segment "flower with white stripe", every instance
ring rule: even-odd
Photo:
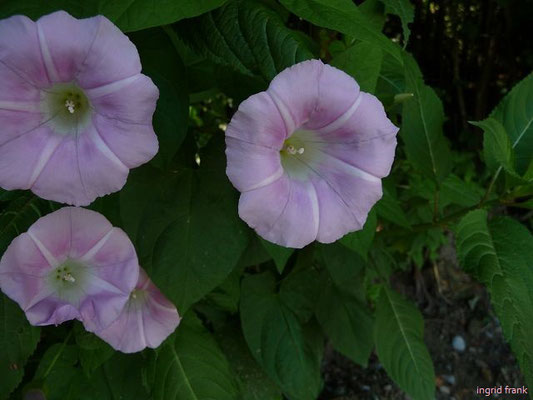
[[[152,119],[159,93],[157,88],[150,79],[141,73],[141,65],[137,49],[121,31],[103,16],[78,20],[63,12],[55,12],[34,22],[25,16],[16,16],[0,21],[0,187],[7,189],[29,189],[42,198],[75,205],[88,205],[96,198],[119,190],[124,186],[130,169],[147,162],[158,152],[158,142],[152,127]]]
[[[13,240],[0,261],[0,289],[9,297],[18,303],[25,313],[30,323],[34,325],[56,325],[68,320],[77,319],[83,322],[86,329],[90,331],[100,331],[113,323],[122,311],[138,281],[139,267],[135,249],[127,236],[121,229],[113,227],[105,217],[96,212],[80,208],[66,207],[39,219],[24,233]]]
[[[141,267],[138,282],[122,312],[115,322],[103,330],[94,333],[111,345],[115,349],[127,353],[137,352],[147,348],[156,348],[179,326],[180,318],[176,308],[159,290],[148,277],[145,271]]]
[[[242,103],[226,130],[227,175],[233,184],[241,193],[238,215],[265,239],[283,246],[300,248],[314,241],[329,243],[335,241],[347,233],[361,229],[371,208],[382,196],[381,179],[389,174],[394,159],[397,129],[387,117],[382,104],[375,96],[361,91],[356,81],[345,73],[318,60],[310,60],[292,66],[276,76],[266,91],[253,95]]]

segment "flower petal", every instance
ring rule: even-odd
[[[136,48],[126,35],[121,32],[117,27],[106,18],[102,16],[98,16],[94,18],[98,22],[99,26],[98,30],[91,47],[76,78],[81,87],[85,89],[89,89],[104,85],[139,74],[141,70],[140,58]]]
[[[272,99],[266,92],[261,92],[250,97],[240,104],[238,111],[235,113],[226,131],[226,137],[230,137],[254,144],[260,145],[278,150],[282,149],[283,143],[287,136],[287,132],[285,124],[279,111]]]
[[[97,113],[106,117],[135,124],[151,124],[153,115],[156,107],[156,103],[159,96],[159,91],[150,78],[140,74],[126,79],[93,89],[86,90],[86,93],[93,107]]]
[[[53,152],[59,143],[58,137],[54,136],[49,127],[43,125],[28,132],[24,132],[0,144],[0,186],[8,190],[23,189],[29,189],[35,179],[35,175],[41,167],[40,165],[47,156],[48,152]]]
[[[331,131],[323,130],[317,130],[319,138],[328,145],[322,147],[323,151],[330,155],[380,178],[387,176],[390,171],[394,157],[397,142],[396,137],[398,130],[387,117],[382,104],[375,96],[367,93],[361,93],[361,104],[352,116],[341,126]]]
[[[0,21],[0,63],[18,74],[24,80],[38,87],[45,87],[50,84],[44,64],[41,52],[36,24],[30,19],[24,16],[17,15]]]
[[[38,106],[40,98],[40,94],[39,90],[25,79],[11,67],[0,61],[0,88],[3,88],[0,92],[0,109],[5,109],[5,106],[1,106],[3,101],[8,101],[33,102]]]
[[[150,281],[145,272],[141,268],[138,283],[136,287],[139,291],[138,298],[130,298],[119,317],[106,329],[94,332],[117,350],[127,353],[140,351],[147,347],[156,348],[174,331],[180,322],[180,318],[174,305],[166,299],[156,286]]]
[[[261,187],[266,186],[280,178],[284,173],[283,169],[281,165],[279,151],[258,145],[251,144],[231,137],[226,137],[227,174],[230,180],[237,189],[242,192],[256,189]]]
[[[98,31],[101,21],[98,17],[80,20],[76,19],[64,11],[58,11],[40,18],[37,22],[40,44],[44,57],[44,61],[51,79],[53,83],[62,82],[69,82],[73,81],[77,73],[83,66]]]
[[[239,216],[264,238],[274,243],[287,247],[301,248],[315,240],[318,233],[320,220],[318,200],[316,191],[311,182],[291,179],[285,176],[269,185],[249,192],[242,193],[239,203]]]
[[[97,115],[93,117],[93,123],[110,150],[129,168],[135,168],[151,160],[157,153],[159,146],[157,137],[151,124],[131,124],[115,119],[108,118],[101,115]]]

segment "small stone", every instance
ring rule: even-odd
[[[453,386],[456,382],[455,376],[451,375],[443,375],[444,380],[449,384]]]
[[[448,395],[451,393],[451,389],[447,386],[440,386],[439,389],[441,393]]]
[[[454,337],[452,341],[452,345],[455,350],[459,352],[461,352],[465,351],[466,347],[466,345],[465,341],[463,337],[459,335],[458,335]]]

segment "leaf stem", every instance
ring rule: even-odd
[[[43,379],[45,379],[51,371],[53,367],[59,358],[72,334],[72,330],[70,330],[67,336],[63,342],[59,350],[48,367],[43,376]]]
[[[498,177],[502,169],[502,166],[500,166],[497,170],[489,184],[489,185],[485,194],[479,204],[479,207],[483,206],[487,200]]]

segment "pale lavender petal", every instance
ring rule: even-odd
[[[233,117],[230,125],[228,125],[226,132],[226,137],[230,137],[244,141],[249,143],[253,143],[279,150],[282,148],[283,142],[287,136],[287,131],[281,115],[278,109],[270,96],[265,91],[252,96],[245,101],[241,103],[238,110]]]
[[[41,17],[37,22],[41,50],[44,56],[43,58],[52,82],[69,82],[74,80],[78,72],[83,66],[89,52],[90,51],[101,23],[101,18],[76,19],[64,11],[60,11]]]
[[[105,17],[99,16],[94,18],[98,20],[99,28],[91,48],[83,63],[83,67],[78,73],[76,78],[82,88],[89,89],[108,84],[137,75],[141,72],[141,66],[139,56],[136,48],[126,35]]]
[[[89,192],[82,182],[81,171],[78,161],[77,138],[72,136],[67,136],[51,156],[47,163],[34,183],[31,190],[40,197],[46,199],[76,205],[86,205],[91,203],[95,199],[88,196]]]
[[[30,189],[34,180],[34,174],[38,173],[39,165],[42,159],[43,153],[47,148],[52,152],[55,146],[59,143],[58,140],[51,140],[52,135],[49,126],[42,126],[27,133],[23,133],[0,144],[0,186],[8,190],[23,189]]]
[[[263,106],[263,113],[236,113],[226,131],[228,164],[227,174],[234,186],[242,192],[239,205],[239,215],[265,239],[287,247],[302,247],[315,240],[327,243],[335,241],[347,233],[361,229],[371,208],[382,196],[381,179],[389,174],[394,157],[397,129],[389,120],[381,103],[372,95],[361,92],[356,81],[344,72],[324,64],[319,60],[310,60],[295,65],[283,71],[274,78],[266,92],[251,97],[241,104],[238,111],[259,108],[258,99],[270,98],[276,106],[276,111]],[[285,125],[270,134],[277,146],[269,146],[268,135],[253,135],[265,126],[275,130],[277,125],[271,122],[279,116]],[[284,131],[287,135],[280,148],[278,139]],[[233,140],[244,138],[246,143],[240,144]],[[278,170],[278,159],[283,171]]]
[[[17,302],[25,311],[29,321],[35,325],[58,324],[71,319],[80,319],[89,330],[101,329],[112,323],[121,312],[138,279],[139,268],[137,258],[132,244],[123,231],[113,227],[104,217],[93,211],[67,207],[41,218],[31,226],[27,233],[22,234],[11,243],[0,261],[0,287],[4,293]]]
[[[158,141],[151,123],[149,124],[134,124],[128,123],[118,120],[96,115],[93,119],[94,125],[109,148],[128,168],[133,168],[141,165],[147,162],[155,156],[159,147]]]
[[[139,74],[127,79],[94,89],[87,90],[86,93],[91,103],[97,114],[113,119],[134,124],[142,124],[151,125],[153,116],[159,96],[159,91],[150,78],[144,75]]]
[[[280,162],[279,151],[262,146],[253,144],[229,137],[226,137],[227,174],[230,180],[237,189],[242,192],[252,190],[269,185],[279,179],[285,173]]]
[[[40,98],[40,92],[37,87],[36,87],[25,79],[11,67],[0,61],[0,88],[3,88],[0,92],[0,109],[12,109],[7,102],[16,102],[22,105],[27,104],[27,102],[31,102],[38,103]]]
[[[156,348],[174,331],[180,322],[180,318],[174,305],[166,299],[156,286],[150,281],[145,272],[141,268],[138,282],[135,290],[118,318],[110,326],[103,330],[94,332],[117,350],[127,353],[140,351],[147,347]]]
[[[320,218],[318,200],[316,190],[311,182],[291,179],[284,177],[268,186],[242,194],[239,203],[239,215],[245,221],[264,238],[275,243],[286,247],[301,248],[315,240],[319,230]]]
[[[354,166],[364,170],[380,178],[387,176],[390,171],[394,157],[397,142],[396,137],[398,130],[387,117],[382,104],[375,96],[367,93],[361,93],[360,107],[343,124],[336,129],[330,130],[326,129],[317,131],[321,140],[328,144],[323,148],[325,152]]]
[[[17,15],[0,21],[0,63],[17,73],[24,80],[38,87],[44,87],[50,84],[43,61],[36,24],[30,19],[24,16]]]
[[[309,60],[297,64],[284,70],[275,77],[271,83],[266,93],[271,96],[283,118],[289,134],[309,120],[310,115],[318,108],[319,88],[318,83],[322,74],[324,65],[320,60]],[[262,119],[271,117],[271,113],[265,111],[266,116]]]
[[[332,187],[327,182],[316,175],[311,180],[316,189],[319,206],[320,224],[316,240],[323,243],[330,243],[337,240],[349,232],[361,229],[362,225],[355,217],[350,207]]]

